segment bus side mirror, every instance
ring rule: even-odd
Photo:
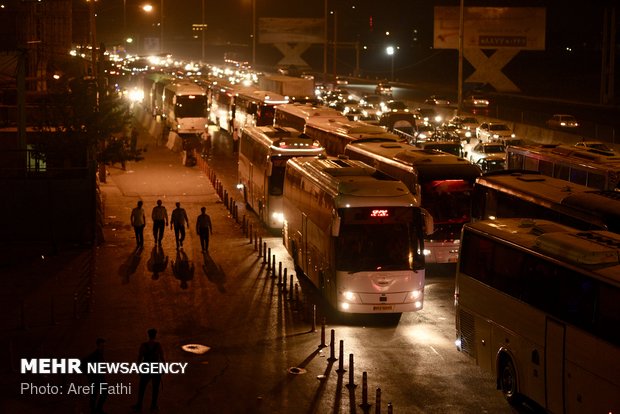
[[[340,228],[341,220],[340,216],[337,215],[332,218],[331,229],[331,235],[334,237],[338,237]]]
[[[434,231],[434,223],[433,218],[430,213],[430,212],[423,208],[421,208],[421,211],[423,219],[423,226],[424,234],[426,235],[430,235],[435,232]]]

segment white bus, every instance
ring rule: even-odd
[[[485,174],[475,181],[472,208],[472,217],[476,220],[519,217],[546,219],[584,230],[608,230],[620,234],[620,192],[596,190],[585,186],[567,182],[563,180],[543,175],[533,171],[503,170]]]
[[[525,397],[552,413],[620,413],[620,274],[620,235],[605,231],[581,231],[549,221],[511,218],[471,223],[464,226],[456,282],[456,345],[459,350],[475,358],[478,365],[496,377],[497,385],[509,402],[514,403]]]
[[[226,131],[232,134],[233,128],[233,121],[235,113],[234,99],[236,91],[232,86],[224,84],[220,84],[216,82],[211,86],[210,91],[211,95],[210,100],[209,118],[211,122],[216,125],[221,129]]]
[[[238,187],[243,193],[245,203],[258,214],[261,221],[271,228],[282,228],[282,199],[284,175],[287,159],[298,156],[316,156],[324,153],[324,150],[317,141],[313,140],[293,128],[282,128],[270,126],[245,127],[240,135],[238,170],[239,183]]]
[[[165,85],[163,92],[163,114],[166,118],[166,121],[171,130],[176,132],[180,135],[189,134],[201,134],[208,125],[207,110],[207,94],[204,88],[191,81],[181,80]]]
[[[425,275],[423,249],[423,218],[417,201],[404,184],[361,162],[330,157],[294,158],[287,162],[284,184],[284,216],[283,241],[294,262],[297,271],[306,275],[335,309],[347,313],[397,313],[420,310],[423,306]]]
[[[327,107],[315,106],[310,104],[291,103],[283,105],[279,105],[275,108],[274,125],[285,127],[291,127],[303,132],[307,123],[320,122],[325,120],[329,120],[347,122],[348,120],[342,113],[332,108]]]
[[[435,150],[424,150],[405,143],[354,141],[347,145],[344,152],[346,156],[362,161],[405,183],[411,192],[420,199],[422,207],[429,212],[433,220],[433,233],[426,235],[424,253],[426,263],[457,263],[461,227],[471,219],[471,198],[475,180],[481,175],[481,170],[475,165],[462,158]]]
[[[547,176],[558,178],[578,184],[601,190],[620,190],[620,156],[607,156],[594,153],[575,147],[560,145],[530,145],[528,146],[508,146],[506,152],[506,169],[538,171]]]
[[[358,121],[343,121],[328,119],[314,121],[306,125],[305,133],[311,137],[318,140],[326,150],[327,154],[337,156],[344,153],[346,145],[356,140],[373,140],[383,142],[388,141],[395,142],[402,141],[402,138],[395,134],[389,132],[384,128],[377,125],[373,125]]]
[[[242,129],[249,126],[265,126],[274,124],[274,114],[276,105],[288,104],[288,98],[273,92],[266,91],[253,88],[241,88],[236,93],[234,99],[235,110],[234,111],[234,117],[237,122],[238,127]],[[303,131],[302,128],[297,130]]]

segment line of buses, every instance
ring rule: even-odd
[[[497,386],[511,403],[527,398],[552,413],[620,413],[620,220],[620,163],[613,157],[602,158],[562,146],[508,147],[507,170],[482,175],[478,168],[458,156],[416,148],[383,129],[344,119],[338,112],[324,108],[295,104],[273,104],[273,111],[252,99],[234,108],[234,116],[242,112],[255,118],[241,126],[239,154],[239,187],[245,201],[268,227],[282,228],[283,243],[293,259],[296,269],[311,281],[334,308],[346,313],[395,313],[421,310],[424,302],[425,267],[427,263],[456,263],[456,346],[496,378]],[[238,93],[222,88],[213,94],[210,120],[226,130],[231,127],[231,101]]]

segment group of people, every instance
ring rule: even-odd
[[[138,390],[137,403],[132,407],[134,412],[141,412],[144,397],[149,383],[152,384],[151,404],[150,407],[151,412],[155,412],[159,411],[158,402],[158,398],[162,380],[162,374],[140,374]],[[147,331],[148,340],[142,343],[139,349],[137,363],[165,363],[164,352],[161,343],[156,340],[157,332],[156,328],[152,328]],[[91,413],[96,414],[104,414],[103,408],[108,396],[107,388],[99,386],[106,383],[105,375],[100,373],[87,373],[89,384],[94,384],[92,394],[90,394],[90,405]],[[82,360],[82,364],[105,362],[104,351],[104,345],[106,340],[99,337],[96,341],[96,349]]]
[[[165,229],[170,223],[170,228],[174,230],[177,250],[182,249],[186,234],[185,229],[189,229],[189,219],[184,208],[182,208],[180,202],[176,202],[176,208],[172,211],[169,221],[167,211],[161,200],[157,200],[156,206],[152,209],[153,233],[154,240],[157,245],[161,246]],[[143,233],[146,225],[146,215],[144,210],[142,201],[138,201],[136,206],[131,213],[130,221],[135,233],[137,249],[143,248],[144,244],[144,237]],[[196,220],[196,231],[200,238],[202,252],[207,252],[209,247],[209,238],[212,233],[212,225],[210,217],[206,212],[206,208],[201,206],[201,213]]]

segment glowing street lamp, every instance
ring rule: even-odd
[[[386,49],[386,51],[387,55],[391,56],[391,81],[394,81],[394,62],[395,48],[392,46],[388,46]]]

